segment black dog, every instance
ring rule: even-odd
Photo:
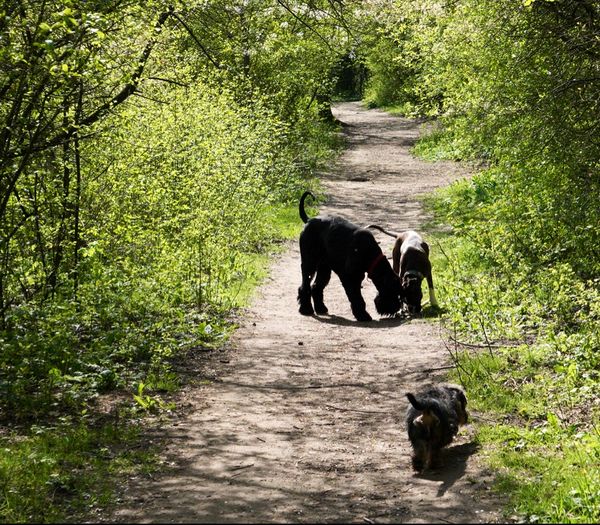
[[[421,471],[431,467],[436,468],[440,463],[440,452],[443,447],[451,443],[458,431],[460,425],[468,423],[468,415],[466,408],[467,401],[464,391],[459,385],[450,385],[430,386],[425,387],[415,394],[405,393],[411,404],[407,411],[406,421],[409,438],[413,449],[412,463],[414,470]]]
[[[416,231],[408,230],[399,234],[389,232],[377,225],[369,225],[368,228],[374,228],[396,239],[392,253],[393,269],[401,278],[404,300],[411,314],[421,312],[422,290],[421,284],[424,277],[428,284],[430,303],[432,307],[438,307],[433,284],[431,266],[429,258],[429,246]]]
[[[329,282],[332,270],[338,275],[351,304],[352,313],[358,321],[372,321],[371,317],[366,310],[365,302],[361,294],[361,283],[366,273],[379,291],[374,301],[379,315],[394,315],[401,307],[401,283],[371,232],[339,217],[331,216],[320,216],[309,219],[304,211],[304,201],[309,194],[314,200],[314,195],[307,191],[302,195],[299,205],[300,216],[305,225],[299,239],[301,259],[302,283],[298,291],[299,312],[304,315],[325,314],[329,311],[323,301],[323,290]],[[311,288],[311,281],[316,274],[315,280]],[[314,303],[314,311],[311,302],[311,296]]]

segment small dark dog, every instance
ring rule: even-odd
[[[408,407],[406,419],[408,434],[413,449],[412,464],[414,469],[420,471],[440,466],[440,452],[443,447],[451,443],[458,432],[459,426],[468,423],[468,414],[466,408],[467,402],[464,390],[458,385],[449,384],[437,386],[427,386],[415,393],[405,393],[412,406]]]
[[[393,266],[394,271],[400,276],[402,284],[404,300],[410,313],[417,313],[421,312],[422,290],[421,282],[425,277],[428,284],[430,304],[434,307],[438,306],[434,291],[428,245],[417,232],[410,230],[398,234],[389,232],[377,225],[369,225],[368,228],[374,228],[396,239],[392,254]]]
[[[394,271],[371,232],[339,217],[333,216],[320,216],[309,219],[304,209],[304,201],[309,194],[314,200],[314,195],[307,191],[302,195],[299,205],[300,216],[305,225],[299,239],[301,260],[302,283],[298,290],[299,312],[304,315],[325,314],[329,311],[323,301],[323,292],[330,279],[332,270],[338,275],[351,305],[352,313],[358,321],[371,321],[372,317],[366,310],[366,305],[361,293],[361,284],[366,273],[379,291],[374,301],[377,311],[380,315],[393,315],[400,310],[402,304],[400,296],[402,290],[399,277]],[[314,276],[316,281],[310,285]]]

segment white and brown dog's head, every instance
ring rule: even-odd
[[[377,225],[369,225],[368,228],[374,228],[396,239],[392,254],[393,269],[399,276],[401,280],[401,299],[410,313],[421,313],[423,296],[422,287],[422,282],[424,278],[428,283],[430,304],[434,307],[438,306],[434,290],[429,257],[429,246],[416,231],[409,230],[399,233],[390,232]]]
[[[414,270],[408,270],[402,276],[401,281],[403,300],[406,305],[410,313],[419,313],[421,310],[421,305],[423,296],[421,283],[424,277],[421,272]]]

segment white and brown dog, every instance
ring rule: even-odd
[[[390,232],[377,225],[370,225],[367,227],[377,229],[383,233],[396,239],[392,254],[393,264],[393,270],[400,276],[404,301],[411,313],[421,312],[422,290],[421,284],[424,277],[427,281],[429,292],[430,306],[438,307],[433,284],[431,266],[429,258],[429,246],[416,231],[408,230],[398,234]]]

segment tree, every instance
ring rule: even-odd
[[[144,70],[162,29],[171,15],[171,9],[157,2],[14,1],[8,0],[1,13],[0,32],[3,44],[0,55],[0,123],[0,229],[2,233],[0,245],[0,319],[3,323],[6,311],[19,295],[28,300],[39,294],[43,298],[57,289],[61,270],[76,269],[80,244],[79,233],[80,141],[95,132],[95,126],[116,107],[133,95],[141,83]],[[151,8],[163,8],[151,23],[149,15]],[[68,243],[71,254],[65,256]]]

